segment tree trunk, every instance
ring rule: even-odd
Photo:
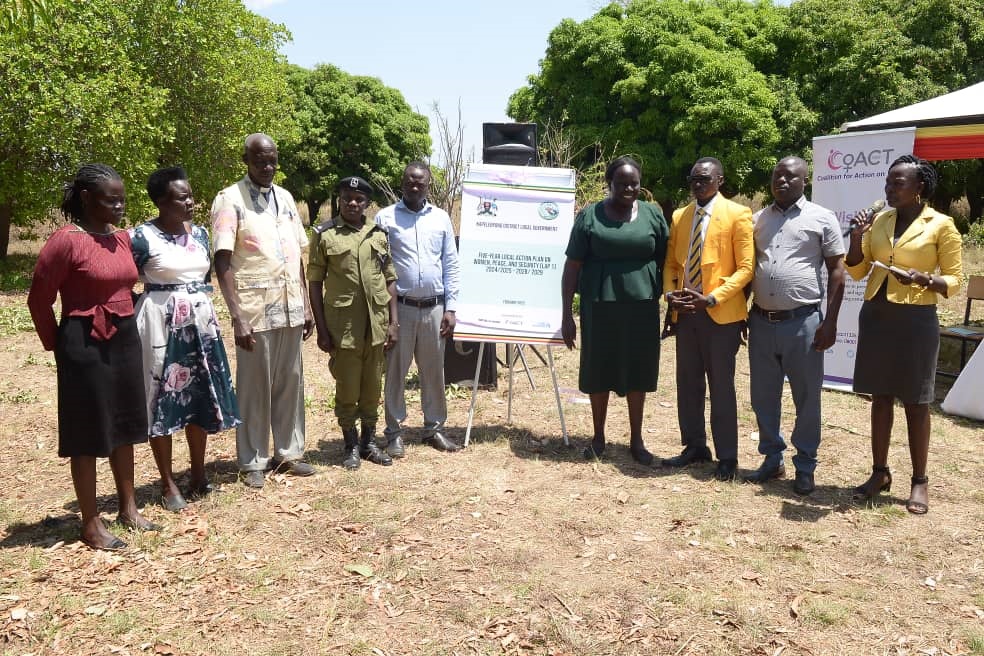
[[[322,202],[314,199],[306,199],[307,207],[308,205],[310,227],[314,227],[316,226],[321,222],[317,219]]]
[[[0,259],[6,259],[8,252],[11,224],[13,213],[13,206],[9,203],[0,203]]]

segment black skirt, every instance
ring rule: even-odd
[[[93,320],[87,317],[66,317],[59,327],[55,356],[57,368],[59,436],[58,455],[62,457],[88,456],[108,458],[117,447],[146,442],[148,431],[142,364],[141,344],[135,320],[132,316],[112,319],[117,331],[108,341],[95,340],[90,334]]]
[[[887,298],[884,284],[873,298],[864,302],[859,315],[858,341],[853,386],[854,392],[898,398],[903,404],[922,404],[935,402],[935,380],[939,346],[939,324],[935,305],[917,305],[892,303]]]

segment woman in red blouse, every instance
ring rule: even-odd
[[[118,523],[133,530],[160,530],[139,513],[134,498],[133,444],[148,441],[140,341],[135,322],[131,290],[138,278],[127,231],[116,229],[124,214],[125,194],[122,178],[108,165],[91,164],[81,167],[72,183],[66,186],[61,213],[74,224],[58,229],[40,250],[27,303],[44,348],[55,352],[58,386],[59,456],[71,458],[71,473],[82,517],[81,541],[94,549],[119,550],[127,545],[107,530],[98,513],[96,498],[96,457],[109,457],[119,499]],[[58,293],[61,297],[61,321],[57,323],[52,307]]]

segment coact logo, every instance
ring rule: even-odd
[[[856,167],[883,166],[888,164],[891,160],[894,149],[887,149],[883,148],[869,151],[862,151],[845,153],[838,150],[831,150],[827,158],[827,165],[830,170],[835,171],[842,170],[846,174]]]

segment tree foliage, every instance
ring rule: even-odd
[[[428,119],[412,109],[399,91],[384,85],[378,78],[351,75],[331,65],[319,64],[312,70],[292,66],[289,78],[294,97],[295,117],[301,138],[280,148],[281,165],[286,174],[284,185],[307,203],[312,222],[316,217],[321,205],[331,197],[335,186],[340,179],[350,175],[358,175],[368,180],[378,177],[396,186],[408,161],[423,157],[431,150]]]
[[[4,0],[0,10],[0,32],[22,31],[35,28],[38,23],[51,21],[46,0]]]
[[[581,24],[567,19],[552,32],[540,72],[511,98],[508,111],[514,119],[561,122],[584,143],[619,144],[622,150],[639,156],[643,167],[643,182],[659,202],[679,201],[685,193],[684,179],[695,158],[709,154],[722,158],[733,190],[744,191],[760,187],[782,137],[775,121],[779,107],[766,75],[758,71],[738,43],[759,57],[767,58],[769,46],[755,17],[761,8],[744,2],[690,2],[683,0],[640,0],[624,6],[612,4]]]
[[[984,3],[952,0],[798,0],[787,7],[774,5],[768,0],[633,0],[609,5],[584,22],[564,21],[553,30],[539,72],[511,97],[507,113],[517,120],[565,125],[581,144],[615,145],[642,158],[644,182],[661,202],[681,200],[686,194],[684,175],[697,156],[711,155],[722,159],[731,190],[747,192],[763,189],[775,159],[790,152],[810,157],[813,136],[836,130],[843,123],[929,98],[984,80]],[[955,176],[973,176],[980,164],[948,167]],[[969,177],[952,181],[952,189],[963,190]]]
[[[31,29],[0,31],[0,117],[0,257],[6,254],[9,223],[26,225],[46,216],[49,209],[60,202],[60,188],[82,162],[101,161],[113,165],[123,176],[128,188],[128,213],[132,220],[145,220],[152,210],[142,191],[148,173],[159,165],[184,163],[200,199],[206,199],[241,174],[240,155],[245,134],[261,130],[291,138],[290,99],[278,49],[288,36],[285,29],[249,12],[236,0],[189,2],[146,0],[45,0],[46,20],[33,20]],[[30,20],[24,12],[16,20]]]
[[[820,117],[817,129],[827,133],[843,123],[894,109],[952,91],[984,79],[984,3],[940,0],[800,0],[789,7],[789,31],[777,37],[777,42],[787,55],[777,63],[777,70],[798,84],[800,96]]]

